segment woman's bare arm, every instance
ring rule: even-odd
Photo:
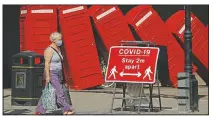
[[[52,56],[53,53],[51,49],[46,49],[44,53],[45,61],[45,66],[46,78],[46,82],[49,82],[50,80],[50,64]]]

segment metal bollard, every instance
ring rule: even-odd
[[[189,86],[190,88],[189,81],[189,77],[190,77],[189,73],[183,72],[179,73],[178,74],[178,109],[179,113],[189,113],[190,111],[190,91]]]
[[[198,98],[198,83],[195,77],[195,75],[191,75],[190,84],[190,108],[192,112],[197,111],[199,111]]]

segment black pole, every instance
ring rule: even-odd
[[[185,65],[184,69],[186,73],[187,71],[191,76],[192,72],[192,39],[191,24],[191,14],[190,16],[191,9],[190,5],[186,5],[185,8],[185,31],[184,35],[185,39],[184,44],[185,42]]]
[[[200,111],[198,109],[198,83],[195,77],[192,73],[192,68],[193,70],[192,63],[192,40],[191,23],[191,7],[190,5],[186,5],[185,8],[185,31],[184,35],[185,41],[184,40],[185,48],[185,64],[184,68],[185,72],[189,74],[189,89],[190,93],[188,97],[188,98],[190,102],[190,109],[193,113],[196,109],[196,111]]]

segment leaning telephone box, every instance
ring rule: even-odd
[[[89,12],[95,24],[95,26],[102,40],[104,45],[108,52],[109,52],[111,46],[113,46],[120,45],[121,41],[131,41],[135,40],[128,26],[128,25],[124,19],[124,17],[121,11],[118,6],[103,5],[105,6],[94,5],[89,8]]]
[[[51,42],[49,38],[51,33],[56,32],[57,30],[57,8],[56,6],[40,5],[36,5],[29,7],[24,24],[24,31],[25,39],[24,46],[25,50],[29,50],[34,51],[42,55],[44,54],[44,50]]]
[[[192,39],[192,51],[195,56],[201,61],[204,66],[208,69],[208,30],[206,29],[204,24],[192,13],[191,14],[191,21]],[[184,10],[180,10],[174,14],[168,19],[167,19],[166,23],[168,30],[169,30],[173,33],[174,33],[179,37],[183,44],[184,40],[185,24],[184,16],[185,18],[185,12]]]
[[[129,24],[134,28],[136,32],[142,40],[146,41],[150,41],[154,42],[159,45],[162,45],[167,47],[168,61],[169,69],[170,79],[173,85],[173,86],[177,87],[177,73],[180,72],[184,71],[184,52],[183,50],[177,42],[176,40],[171,33],[167,30],[166,26],[161,18],[157,13],[152,7],[153,6],[143,5],[139,6],[137,6],[132,9],[127,13],[125,17]],[[196,68],[194,68],[194,71],[196,71]]]
[[[103,78],[100,66],[99,58],[96,45],[90,20],[88,13],[87,7],[82,5],[67,5],[59,8],[59,20],[62,34],[63,34],[64,47],[68,65],[69,69],[69,73],[70,77],[67,78],[68,85],[71,85],[71,88],[77,89],[77,90],[90,88],[93,87],[98,86],[104,83],[104,78]]]

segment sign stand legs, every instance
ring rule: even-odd
[[[158,84],[158,94],[159,100],[160,110],[162,110],[161,101],[160,91],[159,82]]]
[[[153,88],[153,84],[149,84],[150,97],[149,108],[150,109],[151,107],[151,111],[153,111],[153,107],[152,96]]]
[[[122,112],[124,108],[126,111],[126,99],[131,99],[131,98],[126,98],[126,87],[127,87],[125,82],[123,85],[123,90],[122,94],[123,94],[122,98],[118,97],[115,97],[116,91],[116,85],[117,83],[114,84],[113,95],[111,105],[110,113],[112,113],[114,103],[114,99],[122,99],[122,103],[121,110]],[[142,97],[145,97],[141,95],[143,94],[144,96],[144,91],[143,84],[141,84],[139,96],[139,98],[135,98],[140,100],[138,101],[140,102],[138,108],[138,114],[140,114],[141,105],[142,101]],[[132,98],[132,100],[134,100],[134,98]],[[150,113],[150,109],[149,107],[149,111]],[[135,108],[135,106],[132,107]]]
[[[122,87],[123,91],[122,94],[123,94],[122,98],[116,97],[115,98],[116,90],[117,83],[115,83],[114,86],[113,95],[112,100],[110,113],[112,113],[114,103],[114,99],[122,99],[122,104],[121,111],[123,111],[123,107],[126,111],[126,88],[127,86],[125,82]],[[149,98],[150,98],[149,103],[149,107],[148,112],[150,112],[150,108],[152,113],[153,111],[153,99],[152,101],[153,95],[152,96],[153,90],[153,84],[149,84],[149,93],[150,91]],[[137,98],[141,100],[139,100],[138,113],[139,114],[140,114],[140,110],[143,96],[142,97],[142,93],[144,96],[144,85],[142,82],[139,93],[139,98]],[[160,89],[158,77],[158,71],[157,74],[157,78],[156,78],[158,89],[158,94],[159,102],[160,110],[162,110],[161,101],[160,93]],[[135,108],[135,106],[132,107]],[[128,99],[130,99],[129,97]]]
[[[112,113],[114,101],[116,89],[116,82],[114,85],[113,95],[112,100],[110,113]]]
[[[123,95],[122,104],[121,111],[123,111],[123,107],[126,111],[126,101],[125,97],[126,91],[126,83],[124,83],[123,86]]]
[[[159,109],[162,110],[161,98],[160,93],[160,83],[158,77],[159,79],[158,75],[159,77],[158,72],[157,70],[156,81],[158,89],[158,96],[157,96],[159,100]],[[149,84],[150,96],[150,102],[149,107],[151,107],[151,111],[153,112],[153,99],[152,101],[153,95],[152,96],[153,90],[153,84]]]
[[[158,75],[159,77],[158,71],[157,69],[157,82],[158,90],[158,94],[159,102],[160,110],[162,110],[161,101],[161,97],[160,94],[161,96],[160,91],[160,83],[159,79]]]
[[[143,84],[141,84],[139,96],[140,100],[138,108],[138,114],[140,114],[140,109],[142,101],[142,94],[143,88]]]

